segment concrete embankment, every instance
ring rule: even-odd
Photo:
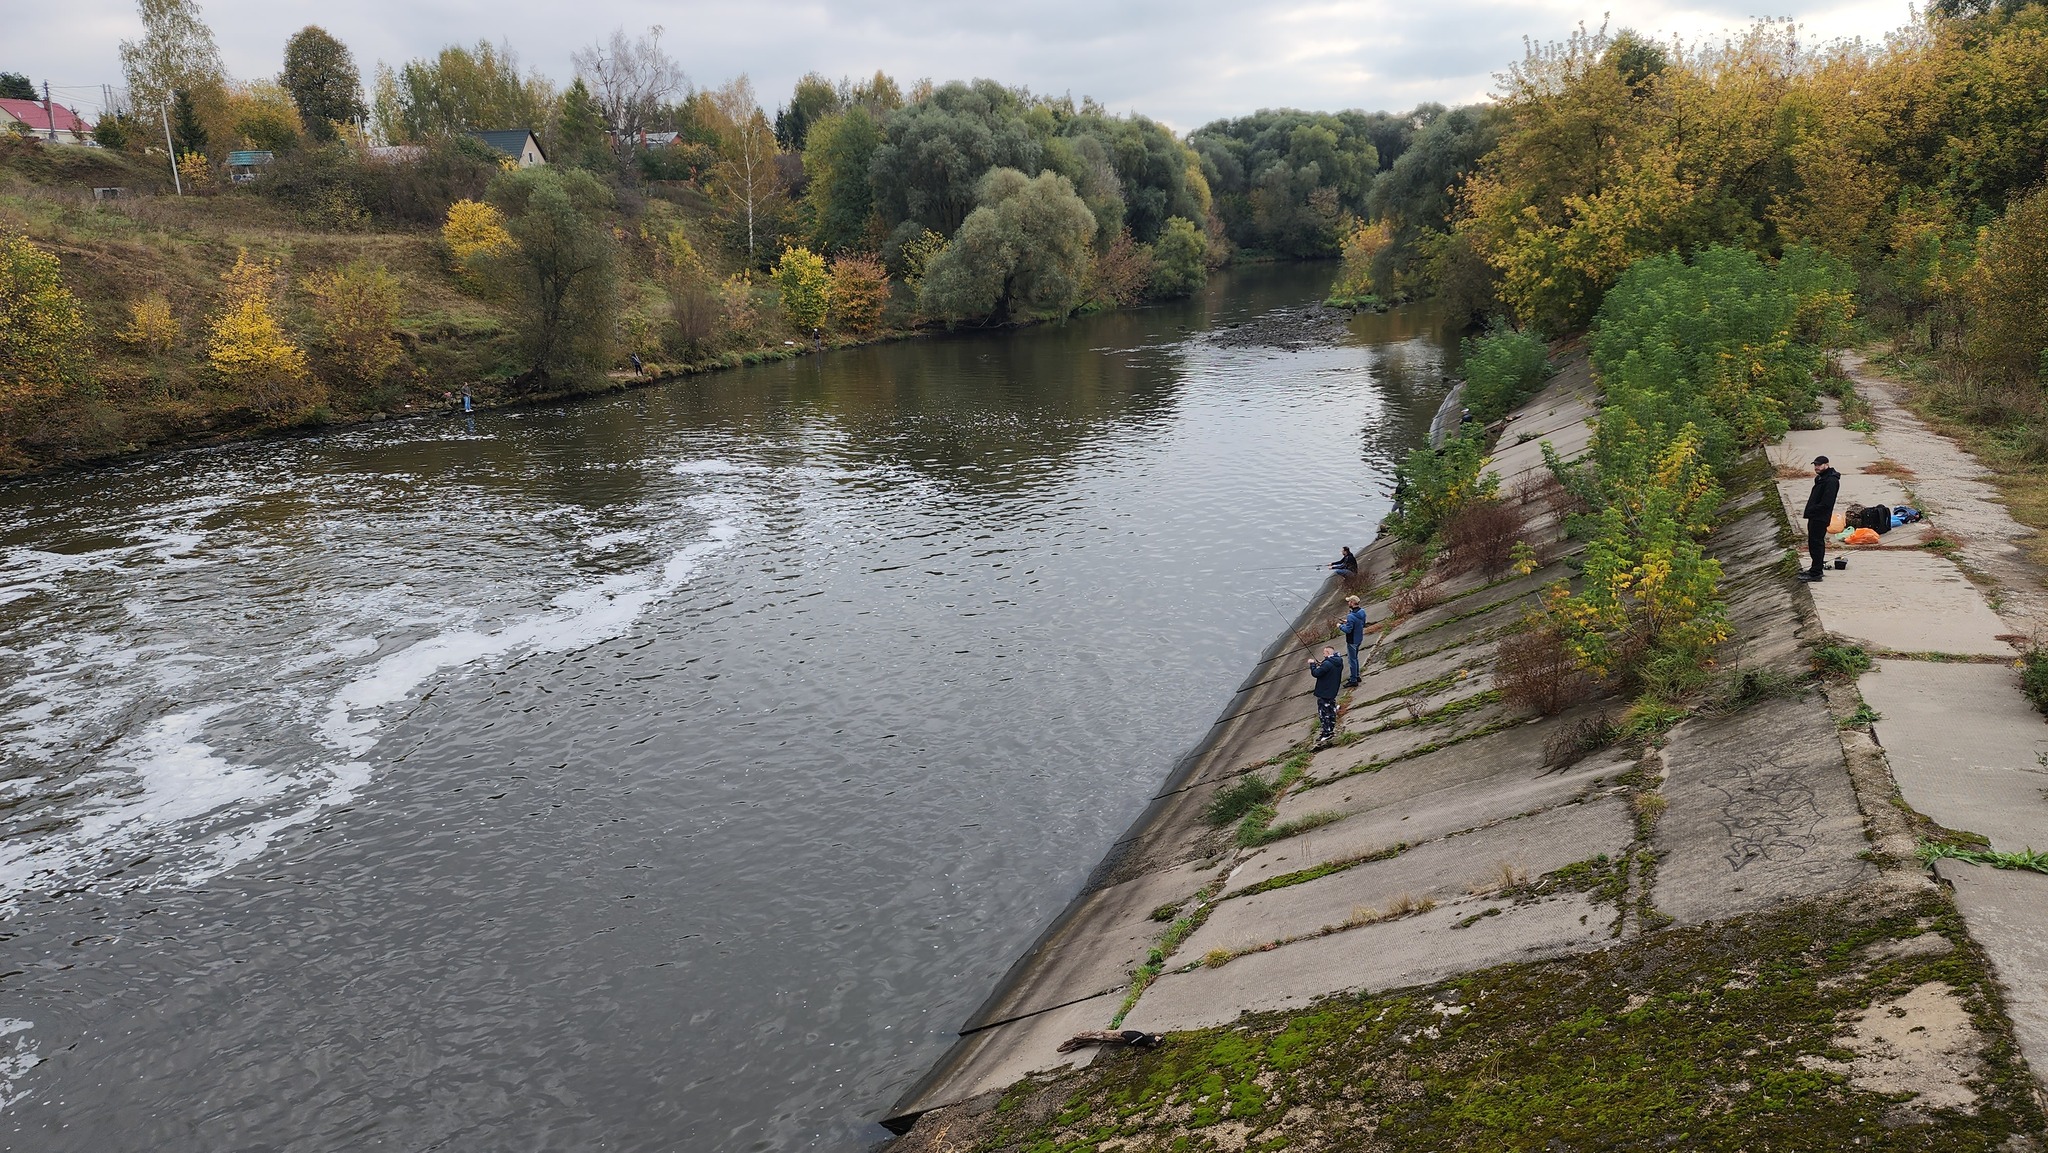
[[[1008,1148],[1019,1130],[1089,1143],[1117,1133],[1141,1148],[1286,1140],[1296,1148],[1405,1147],[1379,1128],[1428,1095],[1414,1046],[1440,1043],[1439,1026],[1404,1034],[1380,1114],[1362,1090],[1336,1104],[1288,1096],[1301,1051],[1268,1068],[1246,1059],[1180,1091],[1166,1072],[1105,1085],[1148,1054],[1061,1045],[1078,1034],[1119,1026],[1178,1038],[1225,1026],[1252,1036],[1346,999],[1465,980],[1437,999],[1446,1028],[1473,986],[1506,988],[1549,963],[1583,986],[1597,966],[1654,974],[1713,934],[1716,949],[1784,950],[1759,924],[1850,924],[1867,944],[1830,961],[1826,1013],[1782,1024],[1785,1039],[1733,1054],[1710,1096],[1738,1099],[1782,1072],[1838,1086],[1833,1104],[1936,1133],[1956,1115],[2023,1133],[2040,1122],[1997,987],[1973,943],[1940,934],[1945,899],[1912,854],[1915,814],[1896,804],[1888,775],[1844,752],[1845,697],[1813,676],[1813,651],[1828,639],[1788,565],[1789,526],[1762,455],[1749,461],[1711,542],[1732,627],[1713,691],[1673,728],[1617,742],[1625,702],[1593,695],[1546,717],[1505,693],[1497,646],[1553,583],[1575,579],[1563,497],[1543,466],[1545,444],[1569,458],[1587,447],[1598,390],[1581,358],[1509,418],[1490,463],[1539,563],[1527,575],[1433,574],[1403,589],[1390,538],[1362,551],[1362,586],[1382,632],[1374,665],[1346,699],[1339,740],[1318,750],[1303,647],[1325,644],[1345,591],[1332,581],[1265,655],[1227,709],[1077,896],[964,1027],[961,1042],[889,1112],[905,1151]],[[1939,1050],[1829,1064],[1864,1043],[1844,1021],[1860,1012],[1904,1035],[1939,1030]],[[1233,830],[1206,820],[1213,801],[1257,776],[1280,787],[1270,804]],[[1883,1087],[1946,1080],[1952,1092],[1887,1106]],[[1893,957],[1942,957],[1941,980],[1911,981]],[[1605,980],[1632,1013],[1664,993]],[[1365,1035],[1396,1008],[1392,1002],[1338,1035]],[[1614,1135],[1637,1123],[1622,1109],[1606,1122]],[[1750,972],[1725,988],[1750,990],[1763,980]],[[1490,1045],[1522,1025],[1489,1026]],[[1116,1106],[1090,1115],[1091,1092]],[[1589,1002],[1574,993],[1566,1017]]]

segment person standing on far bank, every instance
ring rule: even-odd
[[[1829,465],[1829,458],[1822,454],[1812,461],[1815,480],[1803,512],[1808,528],[1808,543],[1812,566],[1798,575],[1801,581],[1816,582],[1823,580],[1823,564],[1828,530],[1839,491],[1840,474]]]
[[[1350,609],[1342,622],[1341,629],[1346,643],[1350,677],[1344,683],[1346,688],[1360,685],[1361,673],[1359,654],[1368,623],[1368,615],[1357,595],[1350,595],[1345,600]]]
[[[1333,739],[1337,710],[1337,702],[1344,665],[1343,659],[1337,655],[1334,648],[1326,646],[1319,661],[1311,657],[1308,663],[1309,671],[1315,679],[1315,694],[1320,724],[1320,733],[1317,740],[1318,747],[1326,745]]]

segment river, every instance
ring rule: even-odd
[[[959,1023],[1066,901],[1324,574],[1339,545],[1370,540],[1395,456],[1422,438],[1455,350],[1426,311],[1359,317],[1334,346],[1228,346],[1213,330],[1320,296],[1329,267],[1239,269],[1195,300],[1010,333],[946,336],[708,375],[587,403],[368,426],[322,436],[183,453],[0,488],[0,1149],[49,1151],[690,1150],[863,1149],[884,1134],[871,1120],[947,1048]]]

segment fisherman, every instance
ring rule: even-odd
[[[1308,663],[1309,672],[1315,679],[1314,695],[1317,703],[1320,731],[1316,744],[1319,748],[1328,745],[1334,737],[1337,709],[1337,703],[1344,666],[1343,659],[1337,655],[1333,647],[1325,646],[1320,660],[1311,658]]]
[[[634,353],[629,353],[629,360],[634,369],[636,376],[645,376],[645,370],[643,362],[636,352]]]
[[[471,413],[473,410],[473,405],[472,396],[469,388],[466,386],[462,389],[461,400],[461,408],[464,413]]]
[[[1359,565],[1356,557],[1348,546],[1343,546],[1341,557],[1327,566],[1341,576],[1356,576],[1359,570]]]
[[[1811,560],[1810,568],[1797,576],[1801,581],[1816,583],[1823,579],[1823,564],[1828,530],[1839,492],[1840,474],[1830,466],[1828,456],[1820,455],[1812,460],[1815,480],[1803,512],[1808,528],[1808,543]]]
[[[1359,654],[1368,622],[1368,615],[1357,595],[1350,595],[1345,600],[1350,609],[1342,622],[1341,629],[1346,642],[1349,672],[1349,679],[1344,682],[1345,687],[1356,687],[1362,681]]]

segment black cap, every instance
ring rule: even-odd
[[[1814,458],[1812,462],[1815,465],[1825,465],[1829,463],[1829,457],[1822,455]]]

